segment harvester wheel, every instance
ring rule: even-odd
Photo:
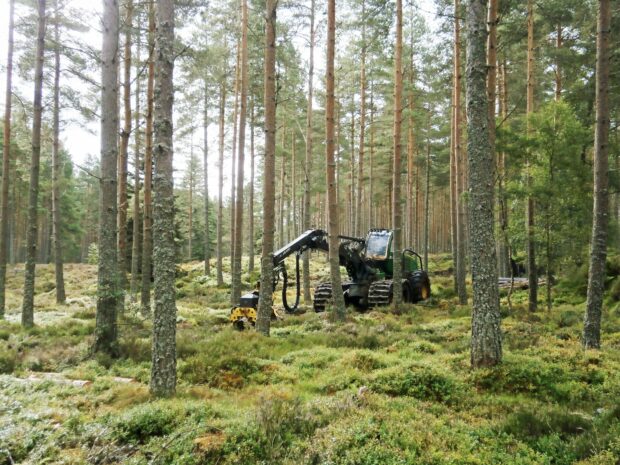
[[[419,270],[414,272],[410,277],[410,281],[412,289],[412,302],[415,303],[420,301],[427,300],[431,295],[431,287],[429,278],[427,272]]]
[[[328,283],[322,283],[316,286],[314,294],[314,300],[313,305],[315,312],[323,312],[328,304],[332,302],[332,287],[331,283],[327,282]]]

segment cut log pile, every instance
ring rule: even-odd
[[[527,289],[529,286],[529,282],[528,278],[524,277],[517,277],[513,278],[507,277],[499,277],[498,280],[499,288],[511,288],[511,279],[515,280],[514,281],[514,289]],[[538,285],[542,286],[546,284],[546,280],[542,278],[538,280]]]

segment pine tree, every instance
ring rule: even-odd
[[[158,70],[155,83],[154,145],[155,175],[153,185],[154,194],[153,217],[153,260],[155,281],[154,286],[154,298],[152,356],[150,388],[151,393],[160,397],[174,395],[176,388],[176,311],[174,215],[173,166],[173,150],[172,146],[173,126],[172,114],[173,104],[174,31],[174,0],[157,0],[156,62],[154,67]]]
[[[468,0],[466,18],[467,42],[466,86],[467,116],[467,150],[469,166],[469,204],[470,256],[472,276],[473,302],[471,350],[471,363],[473,368],[497,365],[502,358],[497,268],[493,228],[494,224],[494,207],[493,203],[494,171],[493,148],[489,140],[488,117],[489,113],[486,84],[487,76],[486,53],[486,38],[487,0]]]
[[[275,191],[274,187],[275,169],[276,121],[276,85],[275,78],[276,50],[276,16],[277,0],[266,0],[265,21],[264,96],[265,122],[265,148],[263,176],[263,244],[261,260],[261,288],[256,327],[259,332],[265,335],[269,336],[273,301],[273,266]]]
[[[336,178],[336,163],[334,158],[336,143],[334,119],[335,93],[334,59],[335,43],[336,8],[335,0],[328,0],[327,5],[328,18],[327,27],[326,70],[326,101],[325,110],[326,132],[326,172],[328,215],[329,262],[335,318],[341,321],[345,319],[345,305],[341,282],[339,260],[339,242],[340,226],[339,221]]]
[[[7,260],[9,245],[9,193],[11,150],[11,121],[12,99],[13,51],[14,45],[14,14],[15,0],[10,0],[10,4],[8,32],[8,47],[7,56],[6,79],[5,108],[3,134],[3,147],[2,170],[0,209],[0,320],[4,318],[5,310],[5,291]]]
[[[119,300],[117,248],[117,180],[118,145],[118,63],[119,29],[119,7],[116,0],[104,0],[103,7],[102,85],[101,96],[101,183],[98,255],[98,277],[97,306],[94,351],[117,355],[117,312]]]
[[[596,89],[596,118],[594,150],[594,192],[593,221],[587,296],[583,335],[583,346],[587,349],[600,349],[600,332],[602,304],[605,280],[605,265],[606,261],[609,200],[608,155],[609,151],[609,134],[610,122],[609,99],[610,56],[609,49],[610,22],[610,0],[599,0],[597,32]]]

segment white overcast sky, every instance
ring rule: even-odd
[[[98,159],[100,150],[99,123],[95,122],[88,125],[88,130],[74,123],[66,124],[61,135],[64,147],[69,151],[74,162],[83,165],[90,154]],[[101,2],[90,0],[70,0],[68,4],[88,11],[87,17],[83,18],[84,23],[91,27],[91,31],[84,35],[84,41],[94,47],[100,47],[101,37],[98,31],[100,18]],[[0,108],[4,115],[4,103],[6,80],[6,71],[9,7],[9,0],[0,0],[0,62],[2,66],[0,73]],[[418,0],[419,10],[425,17],[429,26],[432,30],[437,23],[432,12],[436,10],[432,0]],[[32,82],[26,82],[18,77],[14,71],[13,83],[24,97],[30,99],[32,98]],[[178,179],[184,173],[186,154],[176,149],[175,158],[175,166]],[[320,44],[315,59],[317,63],[317,69],[315,85],[319,83],[320,78],[319,74],[323,66],[324,56]],[[210,186],[215,186],[217,182],[217,170],[211,168],[209,179]],[[210,131],[210,147],[216,147],[216,128],[212,127]],[[229,160],[224,167],[225,174],[230,171]],[[230,192],[230,186],[227,181],[224,192]],[[244,171],[249,178],[249,165]],[[198,135],[202,131],[197,131],[197,137],[202,137]]]

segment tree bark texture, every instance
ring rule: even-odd
[[[255,265],[254,228],[254,201],[255,165],[255,142],[254,127],[255,123],[254,112],[254,100],[252,97],[250,112],[250,156],[251,160],[250,165],[250,181],[248,206],[249,204],[248,213],[249,220],[248,231],[248,252],[249,256],[248,265],[248,271],[250,272],[254,271]]]
[[[315,6],[316,0],[311,0],[310,5],[310,33],[309,54],[308,85],[306,121],[304,181],[304,200],[303,229],[307,230],[311,228],[311,213],[310,202],[311,198],[310,175],[313,165],[313,94],[314,88],[313,84],[314,72],[315,21]],[[309,266],[310,258],[310,251],[305,251],[303,258],[303,275],[304,303],[309,306],[311,302],[310,283],[310,270]]]
[[[366,103],[366,51],[367,47],[366,42],[366,15],[365,0],[362,0],[362,35],[360,73],[360,118],[358,163],[356,203],[355,214],[355,222],[353,235],[357,237],[362,234],[361,228],[362,220],[362,209],[364,166],[365,123]],[[401,74],[401,90],[402,88],[402,72]]]
[[[493,201],[494,183],[494,163],[493,148],[489,141],[488,117],[489,113],[487,97],[486,29],[487,9],[486,0],[469,0],[466,13],[467,47],[466,83],[467,87],[467,150],[469,166],[469,200],[470,256],[472,275],[473,303],[471,351],[471,363],[473,368],[497,365],[501,360],[502,355],[497,268],[494,235],[494,205]]]
[[[32,149],[30,175],[28,213],[28,225],[26,243],[26,257],[24,291],[22,310],[22,326],[27,327],[34,326],[34,294],[37,238],[39,179],[41,143],[42,107],[43,67],[45,42],[46,16],[46,0],[38,0],[38,19],[37,42],[35,64],[35,72],[32,131]]]
[[[59,149],[60,115],[60,52],[59,9],[58,0],[55,1],[55,12],[54,35],[55,44],[54,51],[54,79],[53,102],[54,107],[53,122],[52,170],[52,212],[53,224],[52,233],[54,253],[56,292],[56,302],[60,304],[64,303],[66,299],[63,270],[62,236],[61,235],[62,228],[60,206],[60,181],[62,174]]]
[[[155,56],[155,66],[158,71],[155,82],[154,117],[154,153],[155,168],[153,182],[154,199],[153,208],[153,226],[154,304],[153,323],[152,358],[150,388],[151,393],[160,397],[174,395],[176,387],[176,309],[174,221],[173,160],[173,126],[172,113],[174,92],[173,85],[174,50],[174,0],[157,0],[157,24]]]
[[[587,349],[591,348],[596,349],[600,348],[600,329],[605,279],[605,271],[609,206],[608,177],[609,132],[610,126],[609,93],[610,59],[609,46],[610,24],[610,0],[599,0],[599,6],[597,30],[596,92],[596,116],[594,158],[594,195],[592,236],[590,254],[589,277],[583,335],[583,346]]]
[[[265,123],[265,145],[263,179],[263,245],[261,259],[261,286],[256,326],[257,330],[264,335],[269,335],[273,300],[273,252],[274,246],[275,174],[276,122],[276,77],[275,73],[276,55],[276,14],[277,0],[266,0],[265,23],[264,93]]]
[[[128,150],[132,127],[131,96],[131,62],[133,7],[133,0],[128,0],[125,6],[125,11],[124,58],[123,95],[123,106],[124,112],[123,123],[123,128],[121,132],[118,168],[118,248],[119,276],[121,289],[127,288],[127,223],[128,201],[127,185],[128,173]]]
[[[4,119],[2,171],[0,209],[0,319],[4,319],[5,309],[5,294],[6,270],[9,246],[9,191],[11,156],[10,152],[11,138],[12,83],[14,36],[14,6],[15,0],[11,0],[10,5],[8,35],[8,44],[6,78],[5,107]]]
[[[326,160],[327,170],[326,174],[328,203],[328,222],[329,260],[335,318],[339,320],[345,320],[345,305],[341,282],[339,260],[339,237],[340,231],[337,196],[337,188],[335,174],[336,167],[335,156],[336,145],[334,120],[335,90],[334,64],[336,12],[335,0],[328,0],[327,7],[328,18],[327,27],[326,78],[326,105],[325,109],[326,125]]]
[[[403,21],[402,0],[396,0],[396,34],[394,83],[394,111],[393,134],[393,148],[394,152],[393,159],[392,221],[393,235],[392,245],[393,261],[393,303],[396,309],[402,302],[403,285],[402,280],[402,219],[401,196],[401,172],[402,168],[401,158],[402,100],[403,78],[402,59],[403,43]]]
[[[236,187],[235,227],[234,232],[234,254],[232,268],[232,297],[234,305],[239,301],[241,294],[241,276],[242,268],[241,263],[243,252],[242,244],[243,240],[244,182],[244,170],[246,123],[247,115],[248,75],[248,9],[247,0],[242,0],[242,30],[241,45],[240,68],[240,103],[238,137],[238,151]]]
[[[101,100],[101,174],[99,236],[99,244],[97,306],[94,351],[117,355],[117,312],[119,300],[119,291],[117,249],[117,174],[118,152],[118,57],[119,35],[119,8],[117,0],[104,0],[103,5],[102,83]]]
[[[149,0],[149,26],[148,43],[149,57],[147,87],[147,105],[145,131],[144,179],[143,235],[142,270],[141,303],[141,310],[144,315],[151,315],[151,286],[153,243],[153,234],[152,227],[153,219],[152,206],[153,158],[153,107],[155,67],[154,60],[155,38],[155,15],[154,0]]]

